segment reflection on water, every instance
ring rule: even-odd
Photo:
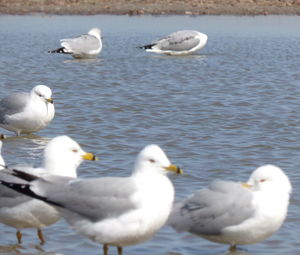
[[[173,55],[160,55],[162,54],[156,55],[152,53],[146,53],[149,54],[149,58],[150,57],[158,59],[188,59],[203,60],[207,59],[207,56],[205,54],[197,53],[196,53],[192,55],[185,55],[181,56]]]
[[[24,249],[21,245],[17,245],[17,244],[15,245],[11,245],[3,246],[5,245],[0,245],[0,253],[5,253],[12,252],[19,253],[17,254],[22,253],[18,250]]]
[[[13,245],[9,245],[5,246],[4,245],[0,245],[0,254],[19,255],[19,254],[30,255],[63,255],[63,253],[59,253],[50,251],[45,251],[40,245],[36,245],[29,248],[30,247],[25,247],[21,245],[17,244]]]
[[[187,174],[179,178],[171,176],[176,189],[176,198],[184,197],[218,179],[245,181],[253,170],[262,164],[271,163],[278,165],[290,176],[294,188],[287,221],[275,235],[263,242],[243,247],[238,253],[255,255],[270,254],[299,254],[300,237],[299,196],[300,140],[300,102],[299,45],[300,31],[298,27],[300,17],[292,16],[241,17],[203,16],[199,17],[173,16],[162,17],[142,16],[137,17],[101,15],[97,16],[0,16],[1,47],[0,76],[1,97],[16,91],[28,91],[36,84],[44,84],[52,88],[57,113],[50,125],[33,136],[15,137],[5,130],[0,130],[9,137],[3,141],[2,153],[8,165],[21,163],[39,165],[41,161],[42,151],[48,140],[58,135],[67,134],[80,143],[85,150],[95,153],[101,160],[91,164],[87,162],[79,168],[78,173],[80,177],[126,176],[130,174],[136,155],[146,144],[157,143],[164,149],[172,162],[182,167]],[[15,230],[4,225],[0,226],[2,248],[0,252],[4,254],[102,254],[101,246],[75,234],[63,220],[43,230],[47,244],[37,249],[36,230],[26,230],[22,247],[15,247]],[[167,254],[198,255],[228,254],[227,247],[185,234],[178,234],[168,228],[163,228],[151,240],[135,246],[125,247],[124,254],[139,255]],[[135,48],[145,42],[181,29],[196,29],[209,35],[208,43],[198,54],[190,56],[168,56],[152,54]],[[71,34],[79,34],[95,26],[100,27],[104,35],[102,52],[96,59],[80,60],[64,55],[50,55],[47,50],[55,48],[59,39]],[[108,254],[116,254],[116,250],[112,248]]]
[[[224,254],[227,255],[254,255],[254,254],[241,250],[238,250],[234,251],[229,251],[226,253]]]
[[[37,245],[33,247],[32,246],[32,251],[28,251],[28,249],[18,244],[14,244],[16,245],[6,245],[8,246],[1,245],[0,248],[0,254],[12,254],[10,255],[17,254],[36,255],[47,255],[45,254],[52,255],[59,255],[59,253],[48,252],[44,251],[44,250],[41,246]]]
[[[19,136],[20,137],[14,136],[9,136],[5,139],[3,141],[2,155],[7,165],[10,165],[18,163],[23,163],[27,165],[34,165],[36,160],[40,158],[43,150],[45,146],[50,139],[50,138],[40,136],[32,134],[33,135]],[[11,154],[19,152],[21,157],[16,160],[10,160],[10,157],[14,155]],[[24,158],[25,161],[21,161],[20,158]]]
[[[101,62],[101,59],[97,58],[85,59],[76,59],[72,58],[74,59],[69,59],[62,61],[65,63],[83,63],[90,64],[97,63]]]
[[[215,253],[211,250],[204,254],[209,255],[254,255],[253,253],[249,253],[249,252],[237,249],[236,251],[231,251],[229,250],[225,252],[219,252]],[[170,252],[165,255],[186,255],[188,254],[182,253],[174,252]]]

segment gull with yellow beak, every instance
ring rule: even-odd
[[[116,246],[120,255],[124,246],[132,245],[146,241],[154,235],[165,223],[171,210],[174,198],[174,188],[170,180],[166,175],[169,172],[182,173],[181,169],[175,165],[171,165],[169,160],[160,147],[156,145],[148,145],[138,154],[132,174],[128,177],[112,177],[81,179],[74,179],[65,177],[45,178],[41,178],[33,176],[26,176],[21,172],[15,170],[14,174],[28,181],[28,183],[24,185],[4,181],[0,181],[4,185],[27,195],[41,200],[55,207],[76,232],[93,240],[102,244],[104,255],[108,255],[108,246]]]
[[[215,181],[207,188],[202,189],[182,201],[176,203],[169,218],[168,223],[179,232],[186,231],[204,238],[211,241],[230,245],[230,250],[235,250],[237,245],[251,244],[262,241],[276,232],[281,226],[286,218],[288,207],[290,194],[292,189],[289,179],[281,169],[273,165],[265,165],[256,169],[251,175],[247,183],[243,183],[227,181]]]
[[[1,185],[0,188],[0,222],[17,229],[17,237],[18,243],[21,243],[22,237],[21,229],[28,228],[33,228],[37,229],[37,233],[41,244],[45,242],[42,232],[42,228],[56,222],[60,219],[60,215],[55,208],[43,202],[18,193]],[[51,140],[46,146],[44,150],[43,164],[41,168],[22,168],[25,174],[33,174],[42,177],[49,178],[52,176],[65,176],[75,178],[77,177],[77,169],[83,160],[95,160],[97,159],[92,153],[88,153],[82,150],[78,143],[67,136],[58,136]],[[8,182],[13,182],[24,183],[24,181],[16,177],[11,175],[13,172],[7,168],[1,171],[0,172],[0,178]]]
[[[54,118],[55,112],[53,100],[51,97],[52,96],[52,92],[50,88],[44,85],[37,85],[32,89],[30,93],[20,92],[12,94],[4,98],[0,102],[0,126],[3,128],[13,132],[18,136],[21,134],[28,134],[39,131],[47,126],[52,120]]]

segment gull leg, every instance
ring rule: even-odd
[[[122,247],[119,246],[117,247],[118,255],[122,255]]]
[[[231,244],[229,250],[231,252],[235,252],[236,250],[236,245],[235,244]]]
[[[103,246],[103,253],[104,255],[108,255],[108,246],[109,245],[105,244]]]
[[[40,243],[42,246],[45,242],[45,238],[44,240],[43,234],[41,229],[38,229],[37,232],[38,237],[39,237]]]
[[[22,240],[21,242],[22,238],[22,234],[20,230],[18,230],[16,234],[18,242],[18,244],[21,244]]]

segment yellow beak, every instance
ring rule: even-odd
[[[249,183],[241,183],[242,186],[246,188],[251,188],[253,186],[248,184]]]
[[[47,102],[53,104],[54,100],[51,98],[46,99]]]
[[[87,153],[83,155],[82,158],[86,160],[89,160],[94,161],[99,159],[92,153]]]
[[[170,165],[167,167],[164,168],[168,171],[169,171],[173,172],[177,174],[183,174],[183,170],[179,167],[175,165],[171,165],[173,164]]]

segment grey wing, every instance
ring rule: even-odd
[[[45,183],[41,183],[41,188],[47,192],[43,192],[49,201],[53,201],[61,206],[62,212],[66,210],[77,214],[92,221],[98,221],[105,218],[116,217],[135,208],[135,205],[131,202],[130,197],[135,191],[136,187],[130,178],[121,178],[105,177],[107,178],[87,179],[83,180],[75,179],[71,180],[65,179],[66,181],[60,178],[59,182],[55,181],[51,181],[51,185],[45,185]]]
[[[185,200],[175,204],[169,219],[169,224],[178,231],[186,231],[200,235],[218,235],[226,227],[239,224],[246,220],[254,214],[254,209],[252,205],[252,196],[251,191],[247,188],[243,187],[240,183],[223,181],[215,181],[209,188],[200,190]]]
[[[4,208],[6,207],[10,208],[26,202],[32,200],[32,198],[28,197],[17,192],[4,186],[0,185],[0,208]],[[22,183],[26,183],[24,182],[18,178],[1,172],[0,175],[0,179],[9,182]]]
[[[200,39],[196,37],[197,33],[198,32],[193,31],[185,30],[184,31],[180,31],[170,34],[170,35],[155,42],[160,49],[163,50],[181,51],[185,50],[189,50],[193,48],[199,44],[200,43]]]
[[[61,41],[61,45],[66,48],[66,49],[71,51],[76,54],[77,53],[87,53],[91,51],[95,50],[99,48],[100,44],[99,40],[95,37],[90,35],[82,35],[80,36],[75,38],[69,39],[62,39]]]
[[[28,102],[29,98],[29,95],[26,93],[15,93],[3,98],[0,102],[0,123],[5,123],[5,116],[7,115],[11,115],[20,112],[22,112]]]

